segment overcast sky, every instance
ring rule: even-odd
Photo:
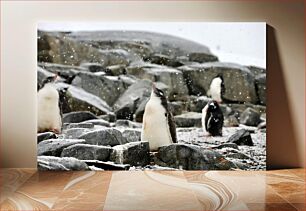
[[[83,31],[106,30],[138,30],[164,33],[188,39],[208,46],[213,54],[217,55],[220,61],[225,62],[231,62],[246,65],[253,65],[266,68],[266,23],[260,22],[245,22],[241,23],[237,22],[232,23],[230,22],[141,22],[137,23],[113,22],[70,22],[68,23],[64,22],[60,23],[50,22],[38,23],[38,29],[52,31]]]

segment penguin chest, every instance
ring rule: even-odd
[[[156,100],[149,100],[146,106],[144,115],[143,120],[143,125],[141,141],[148,141],[150,146],[150,150],[153,151],[157,150],[159,147],[168,145],[172,143],[172,140],[168,123],[166,111],[164,107]]]
[[[61,130],[61,123],[62,125],[59,106],[59,95],[56,89],[50,85],[45,85],[45,87],[38,91],[38,131],[42,131],[51,130],[55,129],[59,131]]]
[[[220,78],[214,78],[210,86],[210,92],[212,99],[217,101],[218,102],[222,102],[221,95],[221,84],[222,82]]]

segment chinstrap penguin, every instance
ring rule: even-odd
[[[56,88],[54,84],[55,81],[57,77],[57,75],[53,76],[51,76],[46,78],[42,83],[38,92],[37,96],[38,106],[37,132],[42,132],[51,131],[57,134],[61,132],[62,122],[60,106],[59,97],[59,93]]]
[[[156,151],[160,147],[169,145],[173,143],[177,143],[176,130],[175,123],[172,114],[169,109],[166,97],[163,91],[159,89],[153,84],[153,87],[150,98],[145,107],[143,118],[143,124],[141,136],[141,141],[149,141],[150,151]]]
[[[209,90],[209,95],[210,93],[211,98],[219,103],[222,103],[223,99],[223,96],[225,91],[224,80],[222,75],[220,74],[218,74],[211,82]]]
[[[211,100],[213,101],[208,102],[206,106],[203,108],[202,113],[202,125],[204,133],[204,135],[221,136],[222,136],[222,129],[224,121],[224,117],[222,111],[217,102],[218,101]]]

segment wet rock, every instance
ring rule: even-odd
[[[71,128],[73,129],[69,129],[63,130],[63,137],[67,139],[76,139],[78,138],[82,135],[90,131],[89,129],[83,128]]]
[[[109,105],[112,106],[119,96],[125,91],[126,87],[125,87],[123,82],[117,76],[113,76],[97,75],[93,73],[81,72],[76,76],[72,82],[72,84],[83,89],[88,92],[96,96],[97,96],[104,101]]]
[[[150,98],[144,98],[136,110],[134,116],[134,120],[137,122],[143,122],[143,117],[145,109],[145,107],[149,99]]]
[[[110,123],[108,121],[101,119],[95,119],[91,120],[87,120],[81,123],[87,124],[98,125],[106,127],[110,127]]]
[[[77,112],[73,112],[67,113],[63,115],[63,123],[79,123],[88,120],[95,119],[99,119],[93,113],[86,111],[79,111]]]
[[[260,117],[260,113],[259,113],[255,110],[251,108],[247,108],[240,116],[240,123],[248,126],[256,126],[261,122]]]
[[[223,156],[215,151],[201,148],[201,147],[195,145],[183,144],[171,144],[173,145],[166,146],[159,148],[157,155],[156,153],[155,163],[158,165],[188,170],[225,170],[229,169],[234,165],[230,161],[226,160]]]
[[[38,156],[37,161],[38,166],[38,170],[58,171],[78,170],[88,170],[88,167],[86,163],[75,158],[62,158],[50,156]]]
[[[112,66],[108,66],[106,70],[106,73],[110,75],[117,76],[121,75],[126,74],[126,65],[110,65]]]
[[[211,54],[204,53],[198,52],[194,53],[190,53],[189,56],[189,61],[201,63],[211,62],[215,62],[218,61],[218,58],[215,56]]]
[[[125,139],[126,137],[127,142],[140,142],[141,140],[141,132],[137,130],[127,129],[126,131],[125,129],[122,133],[122,135]]]
[[[201,127],[201,122],[202,114],[200,113],[192,112],[188,112],[183,114],[175,116],[174,119],[177,126],[178,127]]]
[[[142,124],[135,122],[134,122],[127,120],[117,120],[116,123],[116,127],[122,127],[137,128],[141,128],[142,126]]]
[[[63,149],[63,150],[61,154],[61,157],[72,157],[76,158],[80,160],[95,160],[106,161],[109,159],[110,153],[112,149],[111,147],[94,145],[82,144],[76,144]]]
[[[89,129],[94,127],[94,124],[90,123],[83,122],[79,123],[71,123],[66,126],[66,129],[79,128],[87,128]]]
[[[189,94],[198,95],[206,95],[211,83],[212,79],[216,77],[216,76],[221,73],[224,79],[225,90],[224,99],[236,102],[246,102],[257,103],[257,96],[255,86],[255,77],[253,73],[247,68],[239,65],[230,63],[214,62],[206,63],[192,65],[188,65],[177,68],[182,71],[184,75],[185,80],[189,90]]]
[[[50,139],[56,139],[57,137],[57,135],[55,133],[51,132],[46,132],[42,133],[38,133],[37,136],[37,143],[39,143],[45,140]]]
[[[120,164],[128,164],[132,166],[144,166],[148,164],[149,164],[150,159],[149,148],[149,143],[147,142],[133,142],[122,145],[118,145],[113,147],[113,150],[110,156],[110,160]]]
[[[133,115],[140,104],[147,101],[150,95],[152,87],[152,83],[150,81],[146,80],[140,80],[134,84],[129,87],[120,97],[115,103],[113,107],[116,115],[117,119],[126,119],[133,120]]]
[[[38,156],[42,155],[53,156],[60,156],[61,153],[63,149],[67,147],[72,145],[81,143],[85,143],[85,140],[79,139],[49,139],[41,142],[37,145],[37,154]]]
[[[167,85],[168,88],[165,94],[166,94],[169,100],[175,100],[186,99],[186,98],[188,94],[188,90],[184,82],[184,80],[182,72],[176,69],[164,66],[152,64],[150,63],[134,63],[127,67],[127,73],[133,75],[137,76],[139,78],[143,79],[147,79],[154,82],[161,82],[166,85]]]
[[[86,144],[98,145],[107,146],[113,146],[127,143],[126,139],[122,136],[121,132],[115,129],[111,128],[103,128],[105,129],[100,129],[92,131],[91,131],[80,136],[79,138],[82,139],[86,140]]]
[[[113,162],[109,162],[111,161],[106,162],[95,160],[84,160],[85,163],[90,166],[94,166],[98,168],[100,168],[106,170],[129,170],[130,166],[131,165],[125,164],[116,164]]]
[[[261,75],[256,76],[255,83],[258,96],[259,100],[259,103],[265,105],[266,105],[266,74],[259,74]]]
[[[228,141],[234,143],[238,145],[242,145],[253,146],[254,144],[251,137],[250,133],[244,129],[240,129],[242,130],[239,130],[234,134],[231,136],[230,136]]]
[[[171,102],[168,102],[168,107],[169,105],[170,111],[171,111],[173,115],[179,115],[183,113],[183,111],[186,111],[186,104],[184,102],[180,101],[175,101]]]
[[[224,143],[217,146],[211,148],[215,149],[219,149],[228,148],[238,149],[238,145],[234,143]]]
[[[237,127],[239,126],[239,122],[235,115],[230,115],[229,117],[225,118],[224,122],[224,126],[227,127]]]

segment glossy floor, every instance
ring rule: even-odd
[[[79,172],[40,172],[29,169],[1,169],[1,210],[278,210],[305,210],[305,169],[298,169],[255,172],[237,171],[136,171],[132,172],[116,171],[112,172],[108,171],[102,172],[87,171]]]

